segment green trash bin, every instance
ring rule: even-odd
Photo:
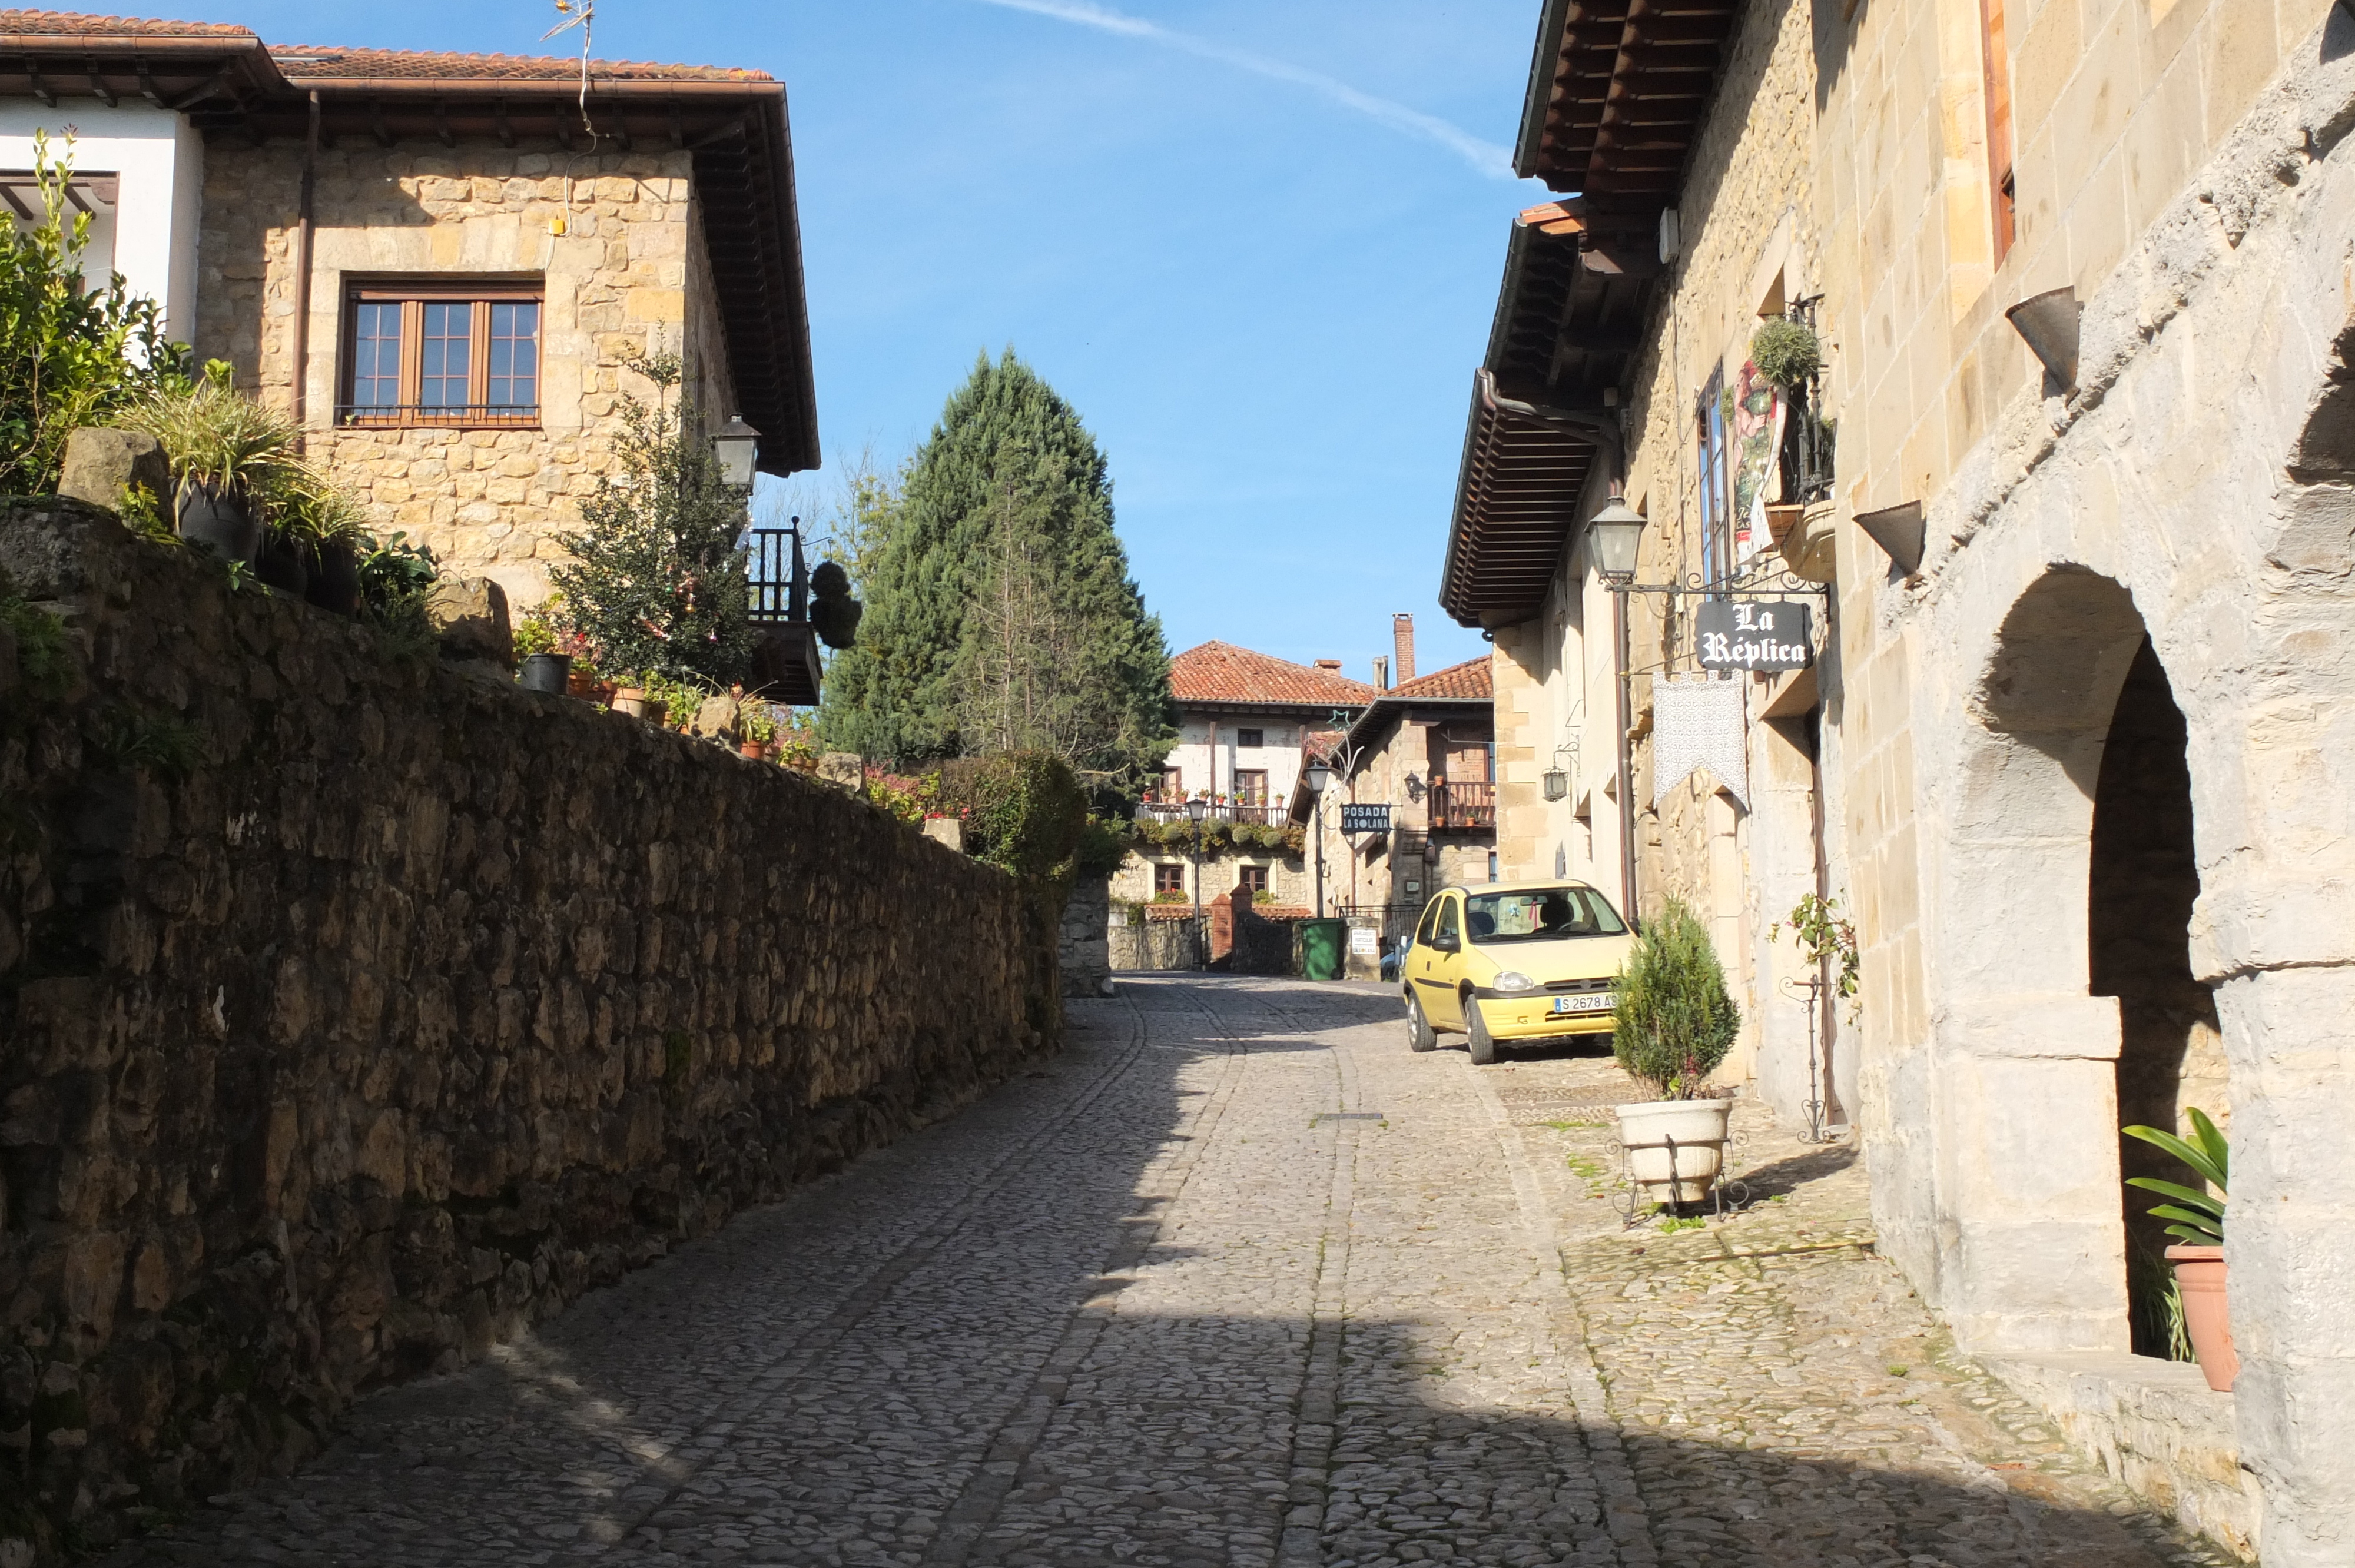
[[[1304,976],[1311,980],[1332,980],[1344,978],[1347,924],[1339,919],[1314,919],[1301,923]]]

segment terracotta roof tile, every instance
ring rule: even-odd
[[[0,35],[101,37],[133,36],[253,38],[256,35],[243,26],[227,24],[163,20],[26,9],[0,9]]]
[[[1383,695],[1390,698],[1414,697],[1441,699],[1493,700],[1492,656],[1483,655],[1400,684]]]
[[[1212,705],[1222,702],[1309,707],[1357,707],[1369,703],[1379,694],[1370,685],[1346,678],[1335,672],[1295,663],[1219,641],[1210,641],[1181,652],[1171,662],[1172,694],[1180,705]]]
[[[274,62],[290,80],[329,80],[357,78],[448,80],[578,81],[581,63],[577,58],[403,51],[319,46],[281,45],[272,48]],[[774,79],[766,72],[741,69],[591,59],[589,67],[592,80],[672,80],[765,82]]]
[[[581,66],[578,57],[407,51],[329,46],[275,45],[269,50],[282,75],[291,80],[323,81],[348,79],[539,82],[577,81]],[[88,37],[133,37],[254,39],[256,33],[236,25],[23,9],[0,9],[0,35]],[[592,59],[589,64],[592,80],[766,82],[775,79],[766,72],[732,68]]]

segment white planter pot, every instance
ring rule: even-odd
[[[1731,1100],[1711,1099],[1652,1102],[1615,1107],[1619,1133],[1639,1195],[1655,1202],[1695,1202],[1703,1200],[1721,1172]]]

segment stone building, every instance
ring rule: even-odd
[[[1292,821],[1292,805],[1311,735],[1339,730],[1376,695],[1373,686],[1342,676],[1338,659],[1303,665],[1214,641],[1186,651],[1171,660],[1171,684],[1178,713],[1178,738],[1136,814],[1141,838],[1112,881],[1113,898],[1129,905],[1160,905],[1164,917],[1190,916],[1198,895],[1204,906],[1241,887],[1266,895],[1263,904],[1299,915],[1314,903],[1314,884]],[[1199,846],[1187,802],[1201,804]]]
[[[1321,862],[1327,913],[1367,917],[1379,924],[1385,945],[1409,932],[1428,898],[1442,886],[1497,880],[1490,656],[1485,655],[1382,690],[1343,733],[1317,747],[1333,770],[1321,803],[1303,790],[1294,803],[1294,816],[1310,827]],[[1346,833],[1343,803],[1388,804],[1391,830],[1381,833]]]
[[[2355,814],[2333,779],[2355,756],[2355,666],[2340,634],[2355,594],[2355,18],[2317,1],[2137,0],[2030,5],[1719,4],[1657,17],[1616,0],[1550,0],[1516,160],[1566,197],[1521,215],[1476,396],[1441,597],[1447,610],[1495,634],[1500,854],[1510,875],[1568,868],[1632,892],[1640,914],[1675,892],[1711,920],[1752,1025],[1730,1070],[1787,1111],[1812,1094],[1851,1118],[1872,1175],[1881,1245],[1957,1334],[2198,1529],[2288,1568],[2350,1561],[2355,1487],[2355,1295],[2340,1282],[2355,1144],[2328,1127],[2355,1073]],[[2153,1242],[2122,1179],[2147,1158],[2121,1123],[2177,1124],[2196,1105],[2229,1125],[2233,1156],[2229,1301],[2243,1371],[2229,1395],[2152,1355]],[[1661,753],[1687,748],[1699,589],[1772,591],[1816,612],[1810,669],[1729,677],[1739,696],[1714,766],[1658,789]],[[1806,1010],[1788,991],[1809,976],[1777,922],[1813,890],[1853,911],[1862,952],[1859,1008]],[[1753,467],[1753,334],[1777,314],[1813,322],[1823,370],[1768,410],[1764,463]],[[1586,529],[1616,482],[1646,522],[1624,640]],[[1832,427],[1836,453],[1788,451],[1806,411]]]
[[[243,27],[15,10],[0,13],[0,159],[27,167],[33,131],[74,132],[76,169],[115,195],[108,241],[128,280],[164,302],[172,333],[234,367],[238,383],[298,418],[311,454],[364,503],[378,531],[402,530],[457,570],[495,577],[519,606],[545,597],[547,567],[611,459],[620,396],[653,390],[630,366],[642,355],[678,355],[687,390],[710,422],[740,416],[760,434],[758,470],[782,475],[817,465],[814,390],[783,87],[762,73],[731,69],[326,48],[273,48]]]

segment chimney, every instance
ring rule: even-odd
[[[1378,692],[1391,690],[1390,669],[1390,659],[1386,656],[1377,656],[1372,660],[1373,683]]]
[[[1415,679],[1414,639],[1412,615],[1404,613],[1393,615],[1393,634],[1396,679],[1401,685]]]
[[[1318,659],[1314,662],[1316,669],[1338,673],[1343,668],[1343,661],[1337,659]]]

